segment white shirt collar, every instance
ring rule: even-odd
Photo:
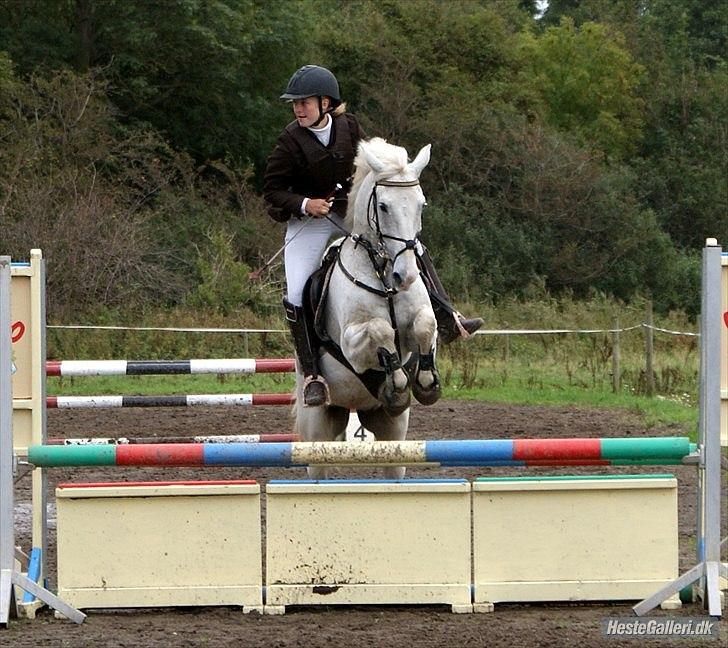
[[[308,128],[317,138],[323,146],[328,146],[330,140],[333,120],[330,114],[326,114],[326,124],[322,127],[317,128],[309,127]]]

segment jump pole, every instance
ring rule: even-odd
[[[7,628],[11,616],[18,616],[15,592],[16,587],[29,593],[72,620],[77,623],[82,623],[86,615],[67,604],[17,570],[15,561],[13,457],[12,356],[12,320],[10,312],[11,260],[9,256],[0,256],[0,263],[0,626]]]
[[[693,455],[696,449],[686,436],[652,438],[509,440],[409,441],[382,441],[374,443],[344,442],[302,442],[255,444],[150,444],[103,446],[36,446],[29,448],[28,462],[41,467],[86,466],[185,466],[296,467],[330,465],[418,465],[451,466],[566,466],[665,465],[680,464]]]
[[[242,394],[212,394],[190,395],[152,395],[146,396],[124,395],[68,396],[52,396],[46,397],[46,407],[50,409],[97,409],[120,408],[171,407],[220,406],[233,407],[267,405],[292,405],[295,401],[295,397],[289,393],[282,393],[260,394],[244,393]]]
[[[135,444],[208,443],[212,444],[235,443],[257,443],[290,442],[299,440],[299,435],[295,434],[244,434],[242,435],[211,435],[189,436],[147,437],[112,437],[60,438],[48,439],[48,445],[65,445],[69,446],[88,445],[126,445]]]
[[[291,358],[275,359],[253,359],[239,358],[237,359],[199,359],[177,360],[144,360],[140,361],[122,360],[63,360],[46,362],[46,376],[68,377],[126,375],[169,375],[214,374],[286,373],[295,371],[295,360]]]

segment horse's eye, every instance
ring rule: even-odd
[[[379,210],[385,213],[389,212],[388,211],[388,208],[386,204],[381,202],[378,205]]]

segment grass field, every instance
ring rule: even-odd
[[[495,366],[483,361],[484,366],[464,372],[447,359],[443,359],[441,367],[445,398],[478,400],[495,403],[594,407],[608,409],[624,409],[640,415],[646,427],[661,425],[677,426],[681,432],[693,436],[697,423],[696,397],[694,393],[659,394],[651,398],[635,392],[634,388],[624,382],[619,393],[612,393],[611,382],[605,380],[594,386],[558,372],[557,367],[511,361],[508,365]],[[243,375],[114,376],[48,379],[48,395],[102,395],[106,394],[151,395],[243,393],[284,393],[293,390],[294,380],[291,374]]]
[[[645,363],[645,330],[638,325],[645,320],[645,301],[637,300],[627,305],[597,294],[580,301],[568,295],[555,299],[540,293],[527,301],[507,300],[497,306],[468,303],[462,311],[484,316],[487,328],[501,330],[530,329],[603,329],[600,333],[480,335],[471,340],[447,346],[437,352],[445,397],[502,403],[627,409],[640,415],[646,426],[673,425],[694,437],[697,421],[698,338],[693,335],[676,335],[654,332],[654,396],[648,397]],[[289,357],[293,354],[287,333],[203,335],[192,333],[49,330],[48,357],[70,359],[122,358],[131,359],[267,357]],[[48,379],[49,395],[270,393],[291,391],[294,382],[291,375],[262,374],[258,375],[223,375],[74,378]],[[240,328],[246,319],[161,308],[133,325],[170,326],[195,326],[204,320],[208,326]],[[695,332],[695,324],[679,312],[655,318],[655,325],[674,331]],[[618,322],[627,329],[619,335],[619,389],[613,393],[615,338],[609,331]],[[246,322],[250,325],[283,330],[283,323],[278,320]],[[109,323],[120,323],[119,314],[109,314]]]

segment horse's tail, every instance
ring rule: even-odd
[[[298,410],[297,395],[297,386],[294,386],[291,394],[292,398],[292,403],[290,411],[290,416],[296,419]]]

